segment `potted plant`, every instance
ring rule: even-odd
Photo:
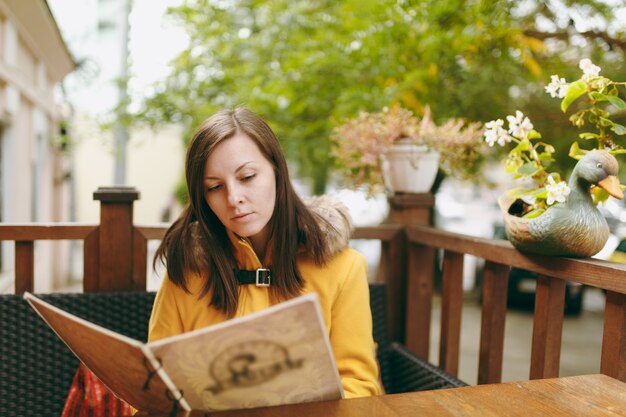
[[[412,193],[421,193],[430,191],[440,168],[444,173],[460,178],[477,178],[480,172],[479,167],[484,158],[485,153],[476,148],[484,148],[482,123],[468,123],[462,119],[451,119],[439,127],[435,124],[427,107],[423,118],[419,118],[411,111],[396,105],[375,113],[362,112],[356,117],[345,121],[334,128],[331,137],[335,145],[333,152],[344,181],[349,186],[355,188],[364,188],[370,195],[385,189],[391,193],[407,192]]]
[[[507,116],[508,130],[502,118],[485,124],[484,139],[490,146],[516,144],[510,149],[505,163],[506,171],[525,183],[525,186],[510,190],[498,200],[504,215],[507,237],[515,247],[524,251],[548,255],[585,257],[594,255],[603,247],[609,236],[608,224],[595,205],[606,200],[611,196],[623,199],[623,188],[616,176],[619,167],[614,155],[626,152],[617,142],[618,137],[626,134],[626,128],[612,120],[613,112],[626,109],[626,103],[619,96],[619,89],[626,83],[613,81],[600,75],[600,69],[587,58],[578,63],[583,72],[581,78],[570,83],[557,75],[552,75],[550,84],[544,88],[553,97],[561,98],[561,109],[565,113],[574,102],[583,105],[568,118],[578,128],[592,126],[593,130],[580,133],[570,146],[569,155],[578,161],[567,183],[558,172],[549,170],[555,150],[535,129],[530,119],[518,110],[515,115]],[[589,150],[580,149],[577,138],[594,142],[594,148]]]

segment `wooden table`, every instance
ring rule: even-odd
[[[213,413],[197,411],[179,413],[177,417],[270,417],[280,416],[319,417],[385,417],[408,416],[478,416],[485,417],[518,416],[522,417],[535,416],[583,416],[588,417],[599,416],[626,417],[626,383],[604,375],[586,375],[559,378],[474,386],[441,390],[427,391],[345,400],[331,401]],[[136,415],[145,417],[149,414],[140,413]]]

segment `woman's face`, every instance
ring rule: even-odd
[[[219,143],[208,156],[205,167],[204,184],[205,199],[208,205],[225,227],[241,237],[249,238],[256,251],[264,250],[269,235],[270,221],[275,207],[276,191],[276,182],[275,173],[272,165],[265,157],[255,142],[246,135],[238,133],[234,136]]]

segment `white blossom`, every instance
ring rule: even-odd
[[[599,75],[601,68],[593,64],[590,59],[585,58],[580,61],[579,64],[580,69],[583,71],[583,75],[582,79],[587,82]]]
[[[548,206],[549,206],[557,202],[561,203],[566,201],[567,196],[569,195],[571,190],[563,180],[558,183],[554,180],[552,176],[548,176],[548,183],[545,187],[547,192],[547,198],[546,202]]]
[[[504,145],[513,139],[508,135],[507,131],[503,128],[504,122],[502,119],[492,121],[485,123],[485,130],[484,137],[486,142],[492,147],[497,142],[500,146],[504,146]]]
[[[525,117],[523,113],[518,110],[515,116],[507,116],[507,120],[509,123],[509,133],[515,137],[522,139],[527,137],[529,133],[533,130],[534,126],[527,117]]]
[[[551,97],[556,98],[554,97],[562,98],[566,95],[569,85],[564,78],[561,78],[557,75],[552,75],[550,84],[544,87],[546,91]]]

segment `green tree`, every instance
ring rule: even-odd
[[[323,193],[333,165],[328,138],[333,125],[345,117],[354,116],[358,110],[377,111],[384,106],[398,102],[420,114],[429,105],[439,122],[451,116],[483,121],[504,116],[519,108],[532,116],[547,137],[553,129],[559,134],[567,131],[567,119],[559,112],[558,105],[544,97],[543,87],[552,73],[573,74],[582,55],[590,56],[610,72],[620,67],[626,42],[610,7],[599,1],[422,0],[187,0],[179,7],[170,10],[170,14],[189,33],[190,45],[173,63],[173,74],[160,82],[135,119],[151,123],[180,122],[191,128],[217,109],[227,106],[246,105],[267,118],[281,140],[289,158],[299,170],[299,176],[311,179],[314,193]],[[545,127],[535,115],[545,117]],[[591,27],[589,22],[601,22]]]

